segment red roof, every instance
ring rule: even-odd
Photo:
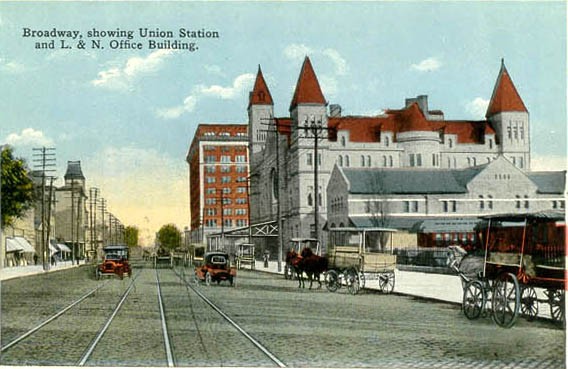
[[[510,77],[502,59],[502,64],[486,114],[487,118],[497,113],[509,111],[524,112],[528,112]]]
[[[376,142],[380,141],[381,132],[393,132],[396,141],[396,133],[414,131],[441,132],[457,135],[458,143],[482,143],[485,134],[495,134],[494,130],[487,121],[457,121],[435,120],[427,120],[419,108],[417,104],[413,104],[406,108],[398,110],[387,110],[385,115],[373,117],[348,116],[340,117],[330,117],[328,121],[329,131],[329,140],[336,141],[338,131],[346,130],[349,131],[350,142]]]
[[[250,93],[249,98],[249,107],[254,104],[257,105],[274,105],[273,100],[269,90],[263,76],[261,69],[259,64],[257,75],[253,89]]]
[[[290,111],[299,104],[308,103],[325,104],[326,102],[320,87],[318,80],[311,64],[310,59],[306,57],[303,64],[298,80],[290,107]]]
[[[291,138],[291,133],[292,119],[290,118],[274,118],[275,124],[279,133],[279,134],[286,135],[288,140],[288,145],[290,144]]]

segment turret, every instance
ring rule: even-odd
[[[529,114],[525,105],[515,87],[502,59],[500,72],[497,78],[490,102],[487,110],[486,117],[495,130],[497,138],[500,144],[500,152],[515,165],[524,170],[530,169],[530,146],[529,123]]]
[[[249,117],[249,128],[248,132],[249,136],[249,143],[251,152],[251,156],[260,152],[264,148],[266,137],[266,131],[273,115],[273,100],[262,73],[261,69],[259,65],[253,91],[250,92],[249,97],[248,113]]]

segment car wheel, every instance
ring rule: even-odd
[[[210,273],[208,272],[206,272],[205,278],[205,282],[207,286],[210,286],[212,281],[212,277]]]

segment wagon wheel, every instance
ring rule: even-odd
[[[379,285],[381,292],[389,294],[390,293],[394,290],[395,280],[395,276],[394,272],[390,271],[388,272],[379,274]]]
[[[464,314],[468,319],[473,320],[479,318],[485,306],[486,300],[486,295],[484,290],[483,285],[479,280],[473,280],[466,283],[463,293],[462,307]]]
[[[515,275],[508,273],[503,273],[498,278],[493,285],[492,304],[493,320],[500,326],[504,328],[509,328],[513,326],[519,314],[520,302],[520,290],[518,281]]]
[[[349,268],[345,273],[347,285],[347,288],[350,294],[354,295],[358,293],[360,288],[359,282],[359,278],[358,274],[359,274],[355,268]]]
[[[521,313],[526,316],[529,321],[533,320],[537,317],[538,313],[538,302],[535,288],[528,286],[522,287],[521,296]]]
[[[212,282],[212,277],[210,273],[208,272],[206,272],[205,277],[205,284],[208,286],[210,286]]]
[[[326,286],[328,290],[328,291],[333,292],[338,291],[336,290],[340,287],[339,278],[338,272],[334,270],[330,270],[326,273],[325,278]]]
[[[547,290],[549,301],[551,316],[555,322],[564,322],[565,316],[565,308],[564,303],[565,297],[564,290]]]

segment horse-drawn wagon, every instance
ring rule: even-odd
[[[249,266],[251,270],[255,270],[255,244],[244,243],[239,245],[238,244],[238,248],[236,256],[236,261],[235,259],[237,269],[241,269],[245,266]]]
[[[328,290],[334,292],[345,284],[350,294],[357,294],[365,285],[367,280],[377,280],[381,292],[390,293],[394,290],[395,280],[396,257],[393,253],[392,246],[388,248],[387,243],[392,239],[391,235],[395,230],[387,228],[348,228],[331,228],[331,245],[327,253],[329,268],[326,274],[326,283]]]
[[[549,304],[551,318],[562,323],[565,317],[564,308],[566,277],[565,221],[563,212],[552,211],[530,214],[512,214],[494,215],[483,218],[479,226],[479,238],[483,244],[482,256],[475,257],[458,252],[457,248],[450,248],[449,263],[461,276],[464,287],[462,307],[467,318],[476,319],[488,310],[497,325],[507,328],[513,326],[520,312],[530,320],[536,318],[539,312],[539,303]]]

